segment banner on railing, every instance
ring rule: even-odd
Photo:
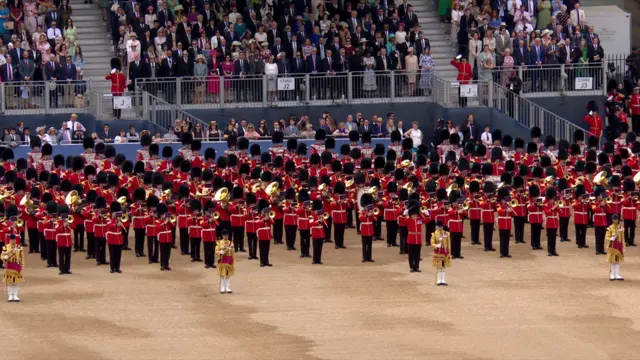
[[[278,91],[290,91],[295,90],[295,79],[293,78],[278,78],[277,81],[278,79],[277,87]]]
[[[113,108],[116,109],[130,109],[132,106],[131,96],[114,96],[113,99]]]
[[[575,80],[575,89],[578,90],[592,90],[593,88],[593,78],[591,77],[576,77]]]
[[[460,84],[460,96],[462,97],[469,98],[473,98],[478,96],[478,85],[476,84]]]

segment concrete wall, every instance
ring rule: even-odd
[[[59,129],[63,121],[69,121],[70,114],[56,114],[54,115],[24,115],[20,116],[14,115],[10,116],[4,115],[0,115],[0,127],[5,128],[15,127],[18,121],[24,121],[25,126],[31,129],[32,133],[35,133],[35,129],[41,126],[52,127]],[[96,120],[94,116],[82,113],[78,115],[78,121],[84,125],[89,132],[99,132],[103,130],[104,124],[109,124],[111,131],[118,131],[122,128],[128,130],[129,125],[134,125],[138,131],[146,129],[153,132],[157,128],[156,125],[146,120]]]

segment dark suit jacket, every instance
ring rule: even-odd
[[[343,71],[342,64],[338,61],[332,57],[331,60],[332,60],[331,64],[331,71],[335,72],[336,73],[341,72]],[[323,60],[322,61],[323,67],[327,72],[330,71],[329,57],[328,59],[328,57]]]
[[[167,57],[163,59],[160,65],[159,73],[159,77],[172,77],[176,76],[176,65],[177,67],[176,61],[172,59],[172,63],[170,67],[169,64]]]
[[[278,69],[278,74],[291,74],[291,70],[289,61],[285,59],[279,59],[281,60],[277,60],[276,62]]]
[[[56,78],[60,77],[60,65],[56,62],[55,61],[53,67],[51,66],[51,62],[47,62],[45,65],[45,76],[46,80],[51,80],[51,78]]]
[[[360,134],[362,134],[367,132],[371,132],[372,130],[372,129],[371,125],[367,126],[369,127],[365,129],[365,126],[363,125],[361,125],[358,130]]]
[[[534,65],[539,60],[543,65],[545,61],[546,54],[544,46],[540,45],[539,50],[539,54],[537,49],[535,46],[531,46],[530,49],[530,64]]]
[[[600,62],[603,60],[604,56],[604,51],[602,46],[600,45],[599,44],[596,50],[592,45],[589,45],[587,53],[588,54],[589,62]],[[594,58],[597,54],[599,56],[599,60],[595,60]]]
[[[396,70],[395,69],[395,64],[393,60],[390,56],[387,55],[386,58],[387,65],[386,67],[386,71]],[[381,56],[378,56],[375,58],[376,62],[376,71],[385,71],[383,62]]]
[[[383,137],[387,136],[386,126],[383,123],[383,126],[379,126],[378,124],[374,124],[372,125],[372,129],[371,131],[372,137]]]
[[[22,49],[18,49],[12,48],[8,53],[9,55],[12,59],[12,63],[15,64],[19,64],[19,59],[20,61],[23,57],[23,51]],[[20,51],[20,53],[18,56],[18,51]]]
[[[235,75],[240,75],[241,71],[242,72],[246,75],[246,74],[250,74],[251,70],[250,63],[249,61],[245,59],[244,62],[244,66],[242,66],[240,60],[235,60],[234,63],[233,74]]]
[[[138,79],[150,77],[150,70],[146,61],[139,61],[137,66],[135,61],[129,64],[129,78],[131,81],[131,89],[135,86],[136,79]]]
[[[76,68],[74,64],[70,64],[68,67],[67,64],[65,64],[61,66],[60,77],[59,81],[60,80],[76,80],[77,78],[77,73]]]
[[[9,70],[8,64],[4,64],[0,66],[0,78],[1,76],[3,82],[6,82],[8,78],[8,68]],[[12,77],[12,81],[20,81],[20,76],[18,71],[18,67],[14,64],[12,64]]]
[[[529,51],[525,45],[522,49],[519,47],[514,47],[513,52],[514,61],[516,65],[524,64],[529,66],[530,62],[530,56]]]
[[[424,47],[421,39],[416,39],[414,46],[415,49],[414,54],[415,54],[419,57],[423,52],[425,48],[430,48],[430,43],[429,41],[426,37],[422,40],[424,40]]]
[[[166,28],[167,22],[174,22],[174,18],[170,10],[167,10],[165,14],[164,10],[160,10],[157,15],[157,19],[161,25],[162,26]]]
[[[311,56],[307,57],[306,62],[307,63],[306,68],[308,73],[313,73],[314,69],[312,58],[313,55],[309,55]],[[321,59],[319,55],[316,55],[316,66],[315,70],[319,73],[324,72]]]
[[[285,46],[281,44],[279,47],[276,45],[274,45],[271,49],[271,54],[275,57],[281,52],[286,52],[286,50],[287,50]]]
[[[474,141],[479,141],[480,137],[480,126],[477,124],[475,122],[471,130],[465,123],[465,127],[463,130],[463,136],[465,141],[471,140],[470,139],[473,134]]]
[[[291,66],[291,72],[295,74],[302,74],[306,72],[306,65],[305,60],[301,58],[297,59],[293,58],[290,62]]]
[[[411,16],[410,18],[408,13],[404,16],[404,20],[407,29],[412,28],[417,24],[419,24],[418,17],[416,13],[414,11]]]

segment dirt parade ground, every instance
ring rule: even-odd
[[[287,251],[285,245],[271,245],[271,267],[260,268],[257,260],[247,261],[247,253],[237,253],[236,275],[232,279],[233,294],[220,295],[216,269],[205,270],[203,263],[194,263],[174,249],[171,258],[172,271],[161,272],[158,266],[127,251],[122,258],[122,274],[110,274],[108,266],[96,266],[94,260],[84,260],[85,253],[72,253],[71,275],[58,276],[58,269],[48,269],[36,253],[27,255],[20,303],[0,302],[0,324],[3,337],[2,360],[220,359],[333,359],[337,360],[372,359],[637,359],[640,331],[640,248],[628,248],[620,271],[626,280],[610,282],[605,256],[595,256],[593,229],[588,230],[589,249],[577,249],[572,231],[569,243],[558,243],[559,257],[548,257],[546,251],[532,251],[529,244],[511,244],[512,259],[500,259],[498,252],[484,252],[482,246],[471,246],[467,225],[461,260],[456,260],[447,272],[448,286],[434,286],[435,271],[431,264],[432,248],[422,247],[421,273],[410,273],[406,255],[398,255],[398,248],[387,248],[385,241],[374,241],[373,263],[361,263],[360,236],[348,229],[345,250],[335,250],[333,244],[324,244],[323,265],[312,265],[310,259],[299,259],[299,251]],[[493,246],[499,245],[496,233]]]

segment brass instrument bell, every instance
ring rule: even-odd
[[[323,183],[318,186],[318,191],[322,192],[326,190],[328,186],[326,183]]]
[[[269,196],[274,197],[272,196],[277,196],[279,188],[279,183],[274,181],[269,184],[265,190],[265,191]]]
[[[66,219],[67,223],[69,224],[73,224],[74,220],[74,216],[72,215],[68,215]]]
[[[214,214],[212,215],[214,220],[218,220],[220,216],[220,213],[216,211],[217,212],[212,213]]]
[[[406,191],[410,192],[412,191],[414,186],[413,182],[410,181],[410,182],[405,183],[402,187],[402,188],[408,190]]]
[[[323,221],[324,219],[325,221],[329,219],[330,216],[328,212],[327,214],[326,212],[322,214]],[[375,211],[374,209],[374,213],[375,215]]]
[[[224,201],[227,199],[229,191],[228,188],[224,187],[218,190],[217,190],[214,196],[214,200],[219,201]]]
[[[119,221],[125,223],[123,222],[128,222],[129,218],[130,217],[126,214],[123,214],[119,219]]]
[[[640,183],[640,172],[636,173],[636,175],[634,175],[633,180],[636,184]]]
[[[275,211],[272,210],[268,212],[268,215],[270,219],[274,219],[276,216],[276,215]]]
[[[65,200],[65,204],[69,206],[75,205],[80,199],[79,200],[79,195],[77,191],[76,190],[72,190],[66,195]]]
[[[17,219],[16,224],[19,227],[23,227],[24,225],[24,220],[22,219]]]
[[[400,167],[405,168],[409,167],[411,165],[411,161],[407,159],[408,160],[403,160],[400,165]]]
[[[602,171],[598,173],[597,173],[593,180],[593,181],[595,184],[604,186],[608,185],[608,182],[606,178],[607,174],[606,171]]]
[[[169,218],[169,221],[173,224],[175,224],[177,221],[177,217],[175,215],[171,215]]]
[[[380,209],[376,207],[377,208],[374,208],[372,212],[374,216],[379,216],[380,212]]]
[[[352,185],[353,187],[354,181],[353,177],[349,177],[345,179],[345,186],[346,188],[350,188]]]
[[[33,206],[33,202],[30,198],[31,195],[29,193],[24,195],[19,204],[21,206],[28,208],[32,208]]]
[[[122,196],[118,198],[117,197],[117,202],[121,205],[125,205],[127,201],[127,197],[126,196]]]

